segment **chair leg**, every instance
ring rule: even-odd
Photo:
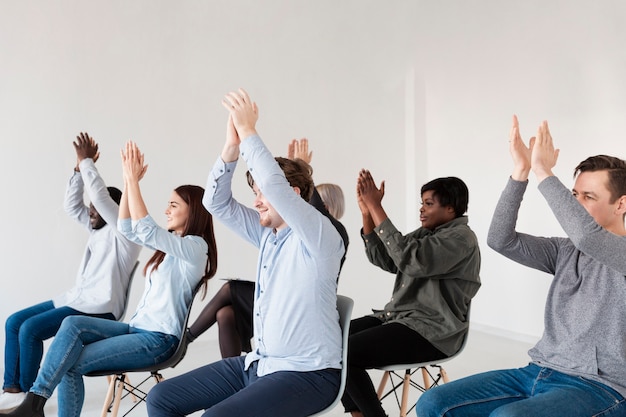
[[[402,391],[402,395],[400,411],[400,417],[407,417],[407,406],[410,387],[411,377],[411,369],[407,369],[405,372]]]
[[[124,389],[124,385],[126,374],[116,375],[116,383],[115,396],[111,408],[110,417],[117,417]]]
[[[133,403],[135,403],[139,400],[138,399],[134,393],[134,388],[132,385],[128,374],[124,374],[124,379],[128,385],[129,386],[132,388],[126,390],[128,391],[128,392],[131,397]]]
[[[427,370],[425,367],[422,367],[421,369],[424,382],[424,389],[426,390],[430,389],[431,385],[431,380]]]
[[[382,377],[377,391],[377,395],[379,399],[383,396],[385,387],[387,382],[388,381],[390,376],[389,377],[390,372],[389,371],[385,371]]]
[[[108,412],[110,407],[113,396],[115,390],[116,380],[115,376],[107,375],[108,385],[106,396],[104,402],[101,413],[101,417],[107,417]]]
[[[448,383],[449,381],[449,379],[447,373],[443,367],[441,367],[440,370],[441,375],[444,382],[444,383]]]

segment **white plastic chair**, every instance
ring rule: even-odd
[[[347,361],[349,329],[354,301],[350,298],[342,295],[337,295],[337,309],[339,313],[341,330],[342,330],[342,366],[340,387],[337,395],[334,401],[326,408],[312,415],[313,416],[317,416],[325,414],[331,411],[340,401],[343,395],[346,383],[347,373]]]
[[[451,360],[458,356],[465,348],[469,334],[469,325],[468,330],[458,351],[452,355],[448,357],[436,360],[410,364],[397,364],[376,368],[384,372],[378,387],[377,394],[381,401],[393,393],[400,410],[400,417],[406,417],[416,405],[414,404],[407,410],[409,394],[411,387],[423,392],[442,383],[448,383],[449,379],[445,370],[440,364]],[[423,384],[411,378],[420,370]],[[385,387],[388,381],[391,381],[392,387],[385,393]],[[467,323],[469,324],[470,312],[469,306],[466,318]],[[398,391],[401,387],[401,400],[398,396]],[[395,383],[394,377],[398,378]]]

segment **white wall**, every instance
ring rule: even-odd
[[[626,102],[625,4],[620,1],[527,1],[523,4],[493,0],[431,2],[411,0],[221,1],[0,1],[0,179],[5,198],[1,211],[5,226],[0,242],[3,270],[0,297],[0,321],[21,308],[46,299],[72,285],[86,239],[85,233],[62,212],[64,186],[76,161],[71,142],[79,131],[88,131],[101,145],[101,160],[96,164],[109,185],[122,185],[118,150],[128,138],[137,141],[151,167],[142,183],[149,211],[160,221],[171,189],[183,183],[202,184],[222,145],[226,115],[219,102],[225,92],[243,86],[260,105],[259,132],[276,155],[284,155],[290,138],[308,137],[311,142],[316,182],[338,182],[348,198],[344,221],[352,240],[338,290],[356,299],[355,315],[362,315],[388,300],[393,277],[368,265],[359,237],[360,217],[354,198],[355,179],[360,167],[370,168],[377,181],[386,180],[385,208],[396,225],[407,232],[418,226],[419,185],[436,176],[458,175],[470,186],[470,222],[483,244],[482,288],[473,306],[473,324],[534,339],[542,332],[543,303],[550,277],[516,265],[494,253],[484,244],[491,214],[511,167],[507,147],[511,114],[518,113],[525,138],[531,135],[542,119],[549,119],[561,156],[556,172],[570,186],[572,166],[588,155],[602,153],[626,157],[620,134],[624,131]],[[253,277],[257,252],[218,225],[219,277]],[[519,222],[520,230],[545,235],[563,235],[531,181]],[[253,201],[240,167],[235,193],[241,201]],[[141,277],[136,277],[133,299],[141,292]],[[211,285],[213,292],[222,284],[216,279]]]

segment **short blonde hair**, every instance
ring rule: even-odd
[[[315,186],[321,198],[329,213],[337,220],[343,216],[345,204],[344,195],[340,186],[330,183],[325,183]]]

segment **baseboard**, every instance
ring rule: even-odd
[[[489,334],[521,342],[527,343],[531,345],[535,345],[540,338],[540,336],[526,334],[512,331],[496,327],[478,323],[471,322],[470,331],[478,331]]]

